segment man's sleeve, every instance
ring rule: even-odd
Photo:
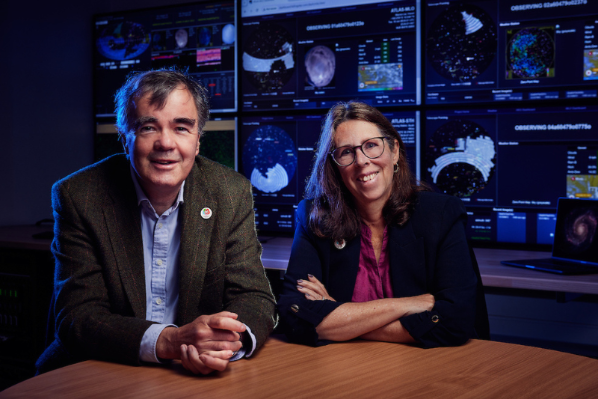
[[[265,341],[273,329],[275,322],[275,301],[261,261],[261,245],[258,240],[255,228],[255,220],[253,208],[253,199],[250,183],[245,180],[243,188],[233,203],[234,212],[229,235],[227,239],[225,267],[225,285],[224,302],[225,310],[238,314],[240,321],[246,324],[250,328],[256,339],[256,347],[260,347]]]
[[[94,206],[87,202],[74,201],[67,182],[53,186],[52,199],[55,222],[55,237],[51,247],[56,260],[55,279],[55,326],[58,339],[72,360],[92,358],[131,364],[139,364],[139,349],[143,334],[152,323],[143,319],[128,316],[112,313],[111,301],[127,302],[126,295],[117,289],[109,292],[106,282],[107,278],[114,279],[118,278],[117,270],[106,270],[104,266],[106,253],[106,248],[99,248],[99,229],[93,226],[92,220],[98,219],[97,215],[89,217],[90,212],[94,212]]]

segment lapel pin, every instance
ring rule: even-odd
[[[201,210],[201,217],[204,219],[208,219],[212,216],[212,212],[210,208],[206,207]]]
[[[334,242],[334,246],[339,250],[343,249],[346,245],[346,241],[343,239],[339,239],[341,240],[335,240]]]

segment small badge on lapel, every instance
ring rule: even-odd
[[[201,217],[204,219],[208,219],[212,216],[212,212],[210,208],[206,207],[201,210]]]
[[[335,240],[334,245],[338,250],[339,250],[343,249],[346,245],[346,241],[343,239],[339,239],[341,240]]]

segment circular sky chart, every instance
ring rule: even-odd
[[[554,62],[555,51],[555,47],[553,39],[546,31],[536,28],[526,28],[520,30],[512,36],[509,42],[507,50],[509,68],[515,77],[520,78],[531,78],[546,77]]]
[[[288,185],[294,174],[297,167],[297,154],[293,140],[284,130],[279,127],[271,125],[264,125],[255,130],[249,137],[244,145],[242,157],[243,169],[246,176],[251,182],[255,188],[265,193],[274,193],[279,191]]]
[[[96,42],[97,50],[104,56],[113,60],[125,60],[137,57],[147,50],[150,44],[150,35],[146,33],[142,25],[131,21],[124,21],[109,24],[103,29]]]
[[[495,57],[497,44],[495,23],[487,12],[476,6],[464,3],[459,3],[449,7],[436,18],[431,25],[427,37],[427,54],[429,63],[438,74],[447,79],[457,82],[467,82],[475,79],[486,70]]]
[[[269,92],[281,89],[291,78],[295,70],[295,61],[294,38],[287,30],[277,24],[263,23],[255,30],[250,34],[245,44],[245,51],[242,56],[243,60],[243,68],[251,84],[259,90],[263,92]]]
[[[496,158],[495,144],[486,131],[479,124],[466,120],[452,120],[439,127],[428,141],[426,151],[426,165],[429,180],[442,192],[459,197],[467,197],[483,189],[494,174]]]
[[[336,61],[335,54],[328,46],[319,45],[310,49],[305,56],[305,66],[307,74],[307,79],[309,84],[317,88],[321,88],[330,84],[334,78]]]

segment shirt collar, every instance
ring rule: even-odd
[[[130,169],[131,177],[133,181],[137,197],[138,205],[142,205],[142,202],[147,201],[151,206],[151,203],[143,190],[138,181],[137,176],[131,164]],[[180,204],[184,202],[184,192],[185,180],[183,182],[180,189],[175,203],[172,208],[177,208]]]

